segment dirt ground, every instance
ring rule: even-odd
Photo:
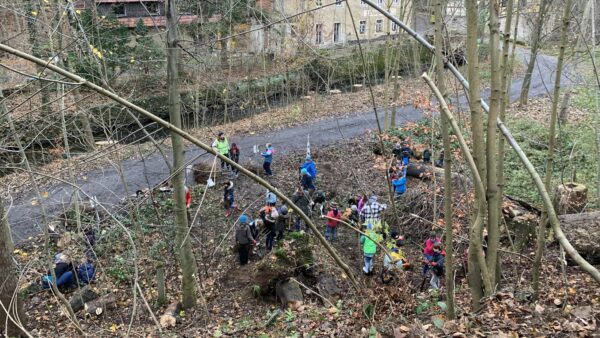
[[[416,219],[401,208],[415,202],[410,200],[400,201],[396,218],[387,213],[392,227],[399,229],[407,238],[405,250],[414,267],[385,286],[377,277],[382,265],[382,254],[377,256],[375,277],[361,275],[362,256],[355,232],[342,226],[333,245],[357,276],[362,287],[360,292],[353,289],[346,275],[337,267],[321,245],[311,236],[314,258],[313,269],[316,276],[329,275],[337,281],[342,295],[330,305],[314,293],[303,289],[305,300],[303,305],[293,310],[282,311],[276,319],[266,325],[279,305],[274,296],[254,297],[252,291],[260,258],[254,256],[248,266],[240,267],[232,248],[231,228],[240,212],[226,219],[223,214],[221,189],[209,189],[204,196],[203,186],[195,186],[191,214],[199,213],[191,232],[198,270],[198,282],[201,296],[195,309],[180,312],[180,323],[163,331],[170,336],[218,337],[225,336],[297,337],[324,336],[351,337],[495,336],[500,337],[529,336],[592,336],[597,333],[597,324],[600,308],[597,287],[588,276],[575,267],[567,267],[563,275],[557,246],[549,245],[542,276],[543,291],[537,304],[532,302],[529,285],[532,245],[515,254],[503,254],[503,282],[495,297],[486,300],[481,311],[471,315],[470,297],[463,270],[459,268],[456,273],[457,320],[448,320],[444,315],[445,295],[421,290],[420,253],[423,236],[440,226],[439,220],[431,224],[428,213],[416,214],[428,220]],[[128,330],[133,308],[132,283],[132,254],[124,233],[112,222],[104,222],[97,245],[99,260],[98,278],[93,287],[101,293],[114,293],[117,298],[116,307],[108,309],[100,316],[77,315],[85,331],[96,336],[124,336]],[[319,175],[317,185],[345,208],[348,196],[361,193],[377,194],[386,199],[383,159],[373,153],[373,142],[368,138],[350,142],[343,142],[324,148],[314,155]],[[174,232],[168,193],[162,193],[151,203],[141,204],[139,220],[145,222],[144,238],[136,239],[140,287],[155,316],[159,317],[166,307],[157,303],[155,261],[165,261],[168,303],[180,297],[180,273],[176,268],[176,251],[173,244]],[[58,308],[58,300],[47,291],[37,291],[27,295],[25,303],[33,333],[40,336],[79,336],[73,326]],[[275,175],[268,180],[284,193],[291,194],[303,152],[276,158],[273,167]],[[265,191],[244,176],[234,180],[239,208],[254,218],[264,200]],[[29,268],[23,277],[23,289],[45,271],[40,260],[42,247],[39,240],[19,247],[18,262]],[[468,219],[468,199],[456,192],[455,197],[455,235],[457,239],[454,254],[457,263],[463,263]],[[158,330],[140,297],[130,334],[141,336],[158,336]],[[431,203],[434,190],[439,202],[443,193],[433,182],[409,179],[408,188],[418,199]],[[298,275],[298,279],[314,290],[314,280]],[[158,209],[163,223],[145,217]],[[76,240],[71,246],[73,258],[80,255]],[[261,260],[277,260],[279,255],[275,251]],[[316,219],[317,225],[324,232],[324,221]],[[294,240],[290,233],[282,246]],[[512,251],[505,238],[503,248]]]

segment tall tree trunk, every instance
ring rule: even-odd
[[[453,213],[452,198],[452,175],[450,138],[447,117],[442,113],[441,120],[441,126],[443,142],[444,156],[444,211],[445,233],[445,245],[446,249],[445,266],[446,273],[445,278],[447,310],[447,315],[449,319],[455,319],[454,296],[454,282],[453,245],[453,224],[452,217]],[[445,2],[442,0],[437,0],[435,6],[435,32],[434,36],[435,50],[437,86],[444,97],[446,94],[446,90],[444,72],[444,59],[442,53],[444,46],[442,34],[442,25]]]
[[[496,122],[498,117],[502,92],[500,74],[501,76],[499,52],[499,0],[489,0],[489,18],[490,40],[489,45],[491,65],[491,90],[490,107],[488,115],[486,151],[487,167],[487,190],[486,190],[488,206],[488,239],[486,257],[488,269],[491,281],[494,287],[497,285],[500,277],[496,272],[498,261],[500,206],[500,198],[498,188],[498,136]]]
[[[531,43],[532,43],[529,60],[526,72],[524,76],[520,97],[520,105],[527,105],[528,101],[529,89],[531,83],[531,79],[532,75],[534,69],[539,47],[541,37],[544,24],[546,20],[546,16],[549,5],[551,0],[541,0],[538,14],[536,23],[534,28],[533,35]]]
[[[481,178],[486,177],[485,145],[483,123],[483,117],[481,103],[477,35],[478,13],[477,0],[466,0],[467,28],[467,50],[469,89],[469,103],[471,114],[471,127],[473,150],[473,158],[475,162],[478,173]],[[469,246],[468,269],[468,278],[471,291],[473,309],[478,310],[480,306],[480,299],[483,298],[483,288],[482,283],[481,270],[478,264],[477,250],[481,247],[481,233],[470,233]],[[481,221],[478,217],[485,210],[485,196],[478,190],[476,190],[475,199],[475,207],[479,209],[475,212],[478,216],[473,216],[471,228],[475,229],[476,222]]]
[[[556,130],[558,110],[558,104],[560,96],[562,69],[563,70],[565,50],[567,43],[567,33],[570,21],[572,0],[566,0],[562,21],[559,46],[560,46],[556,69],[556,74],[550,120],[549,133],[549,141],[548,152],[546,161],[545,176],[544,184],[546,191],[551,191],[554,155],[554,150],[556,146]],[[545,229],[547,225],[548,217],[548,210],[544,208],[538,229],[536,248],[532,273],[532,285],[534,292],[534,297],[537,297],[539,293],[539,281],[541,262],[543,255],[545,243]]]
[[[188,228],[188,223],[185,199],[185,170],[180,170],[185,164],[185,151],[182,137],[172,130],[171,137],[173,152],[172,182],[174,194],[177,234],[177,243],[179,254],[180,266],[182,274],[183,307],[188,308],[195,306],[197,297],[195,275],[197,271],[190,238],[186,236]],[[179,52],[177,30],[177,18],[174,0],[168,0],[166,4],[167,28],[167,69],[168,81],[170,122],[177,128],[181,128],[181,114],[178,72],[178,64]]]
[[[514,0],[508,0],[506,11],[505,23],[503,37],[502,58],[501,63],[502,79],[501,86],[502,94],[500,100],[500,104],[499,113],[500,119],[504,120],[507,107],[510,101],[509,79],[512,71],[512,67],[509,63],[510,37],[512,22],[512,17],[514,5]],[[505,149],[504,138],[499,138],[498,149],[497,175],[498,191],[497,208],[501,211],[502,203],[502,197],[504,193],[504,163]],[[500,258],[497,261],[496,281],[500,282],[500,275],[501,271],[500,266]]]
[[[420,45],[416,40],[411,40],[410,43],[411,47],[412,65],[414,76],[417,77],[421,75],[420,49]],[[411,15],[412,26],[415,31],[417,30],[417,18],[418,20],[417,6],[418,0],[412,0],[412,3],[410,7]],[[371,30],[366,30],[369,32]]]
[[[595,0],[591,0],[591,16],[592,48],[591,47],[592,54],[591,58],[595,76],[597,82],[597,86],[595,90],[595,98],[594,96],[595,103],[594,116],[596,137],[595,138],[596,142],[597,164],[597,173],[596,171],[597,178],[596,205],[600,207],[600,114],[599,99],[600,83],[600,79],[598,71],[595,63],[596,49],[596,40],[595,19],[596,11],[595,4]]]
[[[22,332],[20,328],[14,324],[13,320],[18,322],[20,319],[21,325],[25,325],[26,321],[23,310],[21,301],[16,291],[17,287],[17,279],[18,273],[12,257],[13,251],[14,250],[10,226],[7,215],[4,208],[4,201],[0,196],[0,271],[3,271],[0,275],[0,334],[2,334],[7,330],[9,336],[21,336]],[[7,113],[5,103],[4,105],[2,92],[0,89],[0,113],[3,117]],[[7,320],[7,310],[12,318]],[[17,298],[12,302],[13,296]],[[9,324],[5,328],[5,323]],[[17,313],[18,318],[14,317]]]

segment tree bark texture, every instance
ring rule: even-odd
[[[12,258],[14,248],[13,245],[10,226],[7,215],[4,208],[4,200],[0,198],[0,260],[0,271],[3,271],[0,275],[0,334],[7,332],[9,336],[20,336],[24,334],[22,330],[15,323],[22,325],[26,325],[26,318],[23,311],[22,302],[19,296],[17,283],[19,274]]]
[[[551,191],[553,171],[554,152],[556,145],[556,128],[558,116],[558,104],[560,95],[562,71],[564,62],[564,58],[567,40],[567,32],[570,21],[571,10],[572,4],[572,0],[566,0],[562,21],[559,46],[560,47],[556,70],[553,97],[551,111],[549,131],[548,153],[546,161],[544,187],[546,191]],[[539,281],[541,265],[545,244],[545,232],[547,224],[547,218],[548,210],[544,208],[538,229],[536,244],[536,249],[532,271],[532,285],[536,299],[539,291]]]
[[[447,314],[449,319],[455,319],[454,296],[454,280],[453,249],[452,193],[451,150],[449,130],[447,117],[442,113],[441,121],[444,155],[444,206],[445,240],[446,253],[445,262],[445,286],[446,292]],[[442,31],[442,15],[445,4],[443,0],[437,0],[435,6],[435,32],[434,36],[436,65],[436,73],[437,85],[443,97],[446,91],[444,72],[444,59],[442,51],[444,45]]]
[[[486,177],[485,144],[483,122],[483,116],[481,104],[480,83],[477,36],[478,16],[478,5],[476,0],[465,0],[467,20],[467,55],[468,67],[467,71],[469,82],[469,106],[471,114],[471,129],[473,149],[473,158],[480,178]],[[477,251],[481,246],[481,229],[476,228],[477,223],[482,221],[480,214],[485,210],[485,185],[483,191],[477,189],[475,193],[475,205],[478,209],[473,217],[469,239],[468,276],[469,283],[473,300],[472,304],[474,310],[478,310],[480,306],[480,299],[483,298],[483,288],[480,268],[478,262]]]
[[[190,238],[187,234],[188,222],[185,198],[185,170],[178,170],[185,165],[185,150],[182,137],[176,131],[171,131],[171,136],[173,151],[173,159],[172,180],[177,232],[176,233],[180,264],[183,276],[182,280],[183,304],[184,308],[190,308],[195,306],[197,297],[195,275],[197,270]],[[178,66],[179,52],[177,30],[177,18],[174,0],[167,0],[167,68],[169,99],[169,112],[171,124],[177,128],[181,128],[181,106],[179,88]]]

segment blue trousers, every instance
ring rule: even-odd
[[[325,237],[328,241],[331,233],[331,235],[332,240],[337,240],[337,227],[332,227],[326,226]]]
[[[271,170],[271,162],[264,162],[263,164],[263,168],[268,176],[272,176],[273,174]]]
[[[71,271],[67,271],[57,279],[57,284],[56,282],[57,287],[66,287],[66,288],[74,286],[75,282],[75,278],[73,272]]]
[[[267,233],[266,240],[266,249],[269,251],[271,251],[273,246],[274,240],[276,236],[276,233],[271,231]]]
[[[363,271],[366,273],[370,273],[373,269],[373,255],[364,254],[364,264]]]

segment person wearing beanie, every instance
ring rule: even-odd
[[[302,168],[301,171],[301,185],[304,190],[308,190],[311,195],[316,189],[313,182],[313,179],[308,172],[306,168]]]
[[[364,264],[363,271],[365,275],[373,275],[373,263],[374,257],[377,251],[377,244],[381,239],[381,235],[377,234],[373,229],[373,226],[371,222],[366,222],[366,230],[365,232],[367,236],[361,234],[360,242],[363,246],[363,250]]]
[[[310,204],[311,202],[309,194],[300,186],[298,186],[293,196],[292,197],[292,201],[303,213],[309,217],[311,217],[311,211]],[[296,231],[301,231],[301,226],[302,220],[299,214],[295,214],[294,222]],[[305,224],[306,230],[308,230],[308,225]]]
[[[300,166],[300,170],[305,169],[306,169],[307,172],[311,177],[314,181],[316,179],[317,173],[315,164],[310,155],[306,155],[305,162]]]
[[[225,217],[229,217],[233,211],[234,207],[234,186],[232,181],[227,182],[223,183],[223,200],[225,211]]]
[[[256,241],[252,234],[248,223],[249,219],[247,215],[244,214],[239,217],[238,223],[235,234],[235,239],[239,255],[240,264],[245,266],[248,262],[248,258],[250,250],[252,245],[256,245]]]
[[[281,205],[278,209],[279,216],[277,220],[277,224],[276,228],[277,232],[277,236],[276,240],[279,241],[283,239],[285,235],[285,232],[288,227],[290,220],[290,216],[288,208],[286,205]]]

